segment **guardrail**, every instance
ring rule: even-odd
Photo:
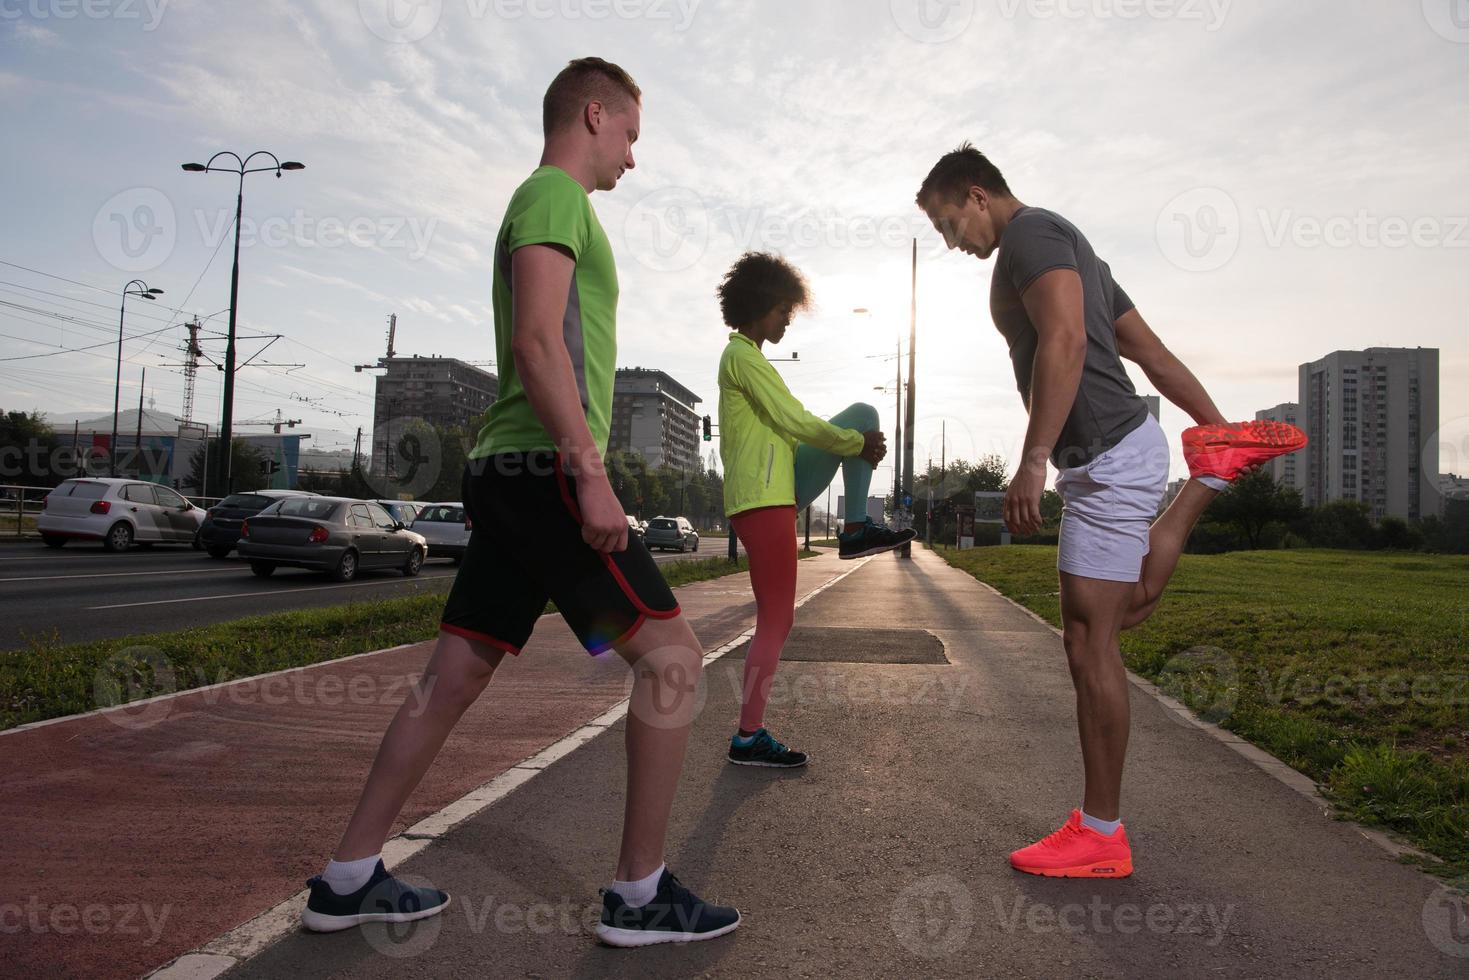
[[[39,539],[39,533],[36,529],[36,521],[42,510],[42,500],[55,488],[12,485],[0,485],[0,538],[30,538]],[[187,500],[202,508],[206,509],[219,501],[221,497],[186,496]]]

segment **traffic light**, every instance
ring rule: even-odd
[[[702,420],[703,441],[712,441],[712,420],[710,416],[706,415]]]

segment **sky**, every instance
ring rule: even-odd
[[[307,169],[246,178],[239,312],[241,336],[284,335],[237,377],[236,419],[301,418],[304,432],[371,431],[372,374],[353,369],[384,354],[387,316],[398,314],[397,351],[492,362],[491,253],[505,204],[540,156],[540,97],[568,59],[595,54],[625,66],[645,93],[636,168],[592,202],[614,245],[621,283],[619,365],[664,368],[717,412],[716,366],[726,338],[713,291],[724,270],[749,248],[782,252],[809,276],[817,305],[771,353],[796,395],[821,416],[870,400],[892,431],[895,345],[909,330],[911,240],[917,238],[917,458],[1017,457],[1026,424],[1003,343],[987,315],[990,263],[945,250],[912,199],[937,156],[969,139],[996,161],[1023,202],[1059,211],[1079,225],[1156,330],[1235,419],[1297,397],[1297,365],[1333,350],[1395,345],[1441,348],[1443,469],[1469,470],[1466,311],[1469,295],[1469,0],[811,0],[251,0],[1,0],[0,408],[44,411],[56,426],[112,411],[119,295],[133,277],[166,291],[157,301],[128,300],[121,401],[136,406],[144,367],[147,397],[164,413],[183,410],[182,322],[205,317],[205,353],[221,359],[229,293],[234,177],[180,170],[217,152],[268,150]],[[222,374],[206,363],[199,372],[195,419],[218,423]],[[1165,406],[1163,427],[1176,436],[1190,421]],[[344,436],[327,436],[316,449],[345,448]],[[241,341],[242,361],[265,342]]]

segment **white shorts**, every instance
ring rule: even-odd
[[[1064,502],[1059,541],[1058,568],[1063,572],[1086,578],[1120,582],[1138,582],[1149,547],[1150,529],[1167,489],[1171,448],[1158,422],[1151,416],[1113,448],[1082,466],[1062,470],[1055,485]]]

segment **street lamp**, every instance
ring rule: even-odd
[[[115,386],[114,409],[111,439],[109,445],[109,477],[117,477],[117,455],[118,421],[120,397],[120,370],[121,370],[126,298],[130,295],[138,296],[151,302],[164,293],[162,289],[149,287],[140,280],[133,280],[126,284],[122,292],[120,312]]]
[[[232,272],[226,354],[224,368],[225,373],[220,438],[224,453],[224,476],[226,493],[230,492],[232,477],[232,435],[234,380],[236,356],[236,328],[243,191],[243,178],[248,173],[274,171],[279,179],[283,171],[298,171],[304,169],[304,165],[294,161],[281,162],[275,155],[266,151],[258,151],[243,159],[231,151],[223,151],[212,156],[207,164],[186,163],[181,166],[184,171],[192,173],[220,172],[237,174],[239,178],[235,224],[234,262]],[[274,165],[251,169],[248,165],[257,156],[268,157]],[[220,157],[230,157],[236,161],[237,167],[215,166]]]

